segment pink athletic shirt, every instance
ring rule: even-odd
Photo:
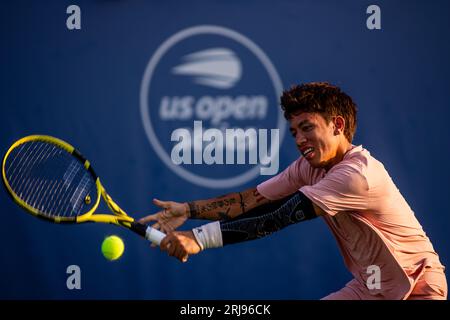
[[[335,165],[327,172],[323,169],[312,167],[302,156],[281,173],[257,186],[259,193],[270,200],[276,200],[287,196],[299,190],[313,202],[327,213],[323,218],[335,236],[346,266],[355,278],[350,284],[359,286],[358,295],[359,299],[407,299],[420,277],[429,269],[443,271],[444,269],[432,245],[411,209],[397,188],[382,164],[361,146],[354,146],[345,155],[342,161]],[[381,273],[380,289],[367,288],[367,280],[374,273],[368,266],[379,266]]]

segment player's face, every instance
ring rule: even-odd
[[[290,125],[290,131],[295,140],[297,146],[304,158],[309,162],[312,167],[330,169],[337,161],[337,157],[340,141],[339,135],[337,134],[336,127],[332,119],[328,124],[320,113],[301,113],[297,115],[293,115],[289,121]]]

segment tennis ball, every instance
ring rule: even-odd
[[[121,238],[115,235],[111,235],[111,236],[106,237],[103,242],[101,248],[103,254],[105,258],[111,261],[120,258],[124,251],[124,244]]]

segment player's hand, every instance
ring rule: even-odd
[[[150,227],[160,230],[165,233],[169,233],[173,231],[184,223],[188,219],[189,215],[189,209],[187,203],[181,203],[170,201],[162,201],[157,199],[153,199],[153,203],[163,209],[155,214],[149,215],[139,220],[139,223],[146,224],[152,221],[156,222]]]
[[[201,250],[200,245],[198,244],[192,231],[174,231],[176,232],[169,233],[161,242],[160,246],[161,250],[167,251],[169,256],[173,256],[182,262],[187,262],[189,255],[198,254]]]

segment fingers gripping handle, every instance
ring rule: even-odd
[[[167,235],[158,230],[151,227],[147,227],[145,238],[150,241],[154,244],[159,246],[163,238]],[[186,256],[182,258],[182,262],[187,262],[188,258],[188,256]],[[168,249],[170,246],[170,242],[167,246]]]
[[[132,222],[131,225],[131,230],[146,238],[148,240],[154,244],[159,246],[162,240],[162,239],[166,237],[166,234],[158,230],[140,223],[136,222]],[[188,254],[182,258],[182,262],[187,262],[188,258]],[[171,247],[168,243],[167,248]]]

